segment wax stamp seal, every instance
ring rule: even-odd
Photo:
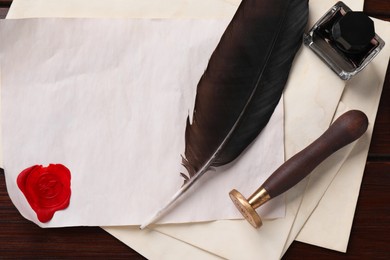
[[[50,164],[47,168],[40,165],[35,165],[24,170],[18,175],[17,182],[19,188],[25,196],[32,209],[36,212],[39,221],[44,223],[50,221],[56,211],[67,208],[69,205],[71,193],[71,175],[69,169],[61,164]]]
[[[338,2],[316,23],[308,33],[304,35],[304,44],[316,53],[331,69],[337,73],[340,78],[347,80],[365,68],[383,48],[385,43],[375,32],[374,22],[363,12],[357,12],[353,11],[342,2]]]
[[[262,225],[261,217],[254,210],[273,198],[278,196],[286,191],[295,185],[309,174],[323,161],[336,151],[360,138],[366,132],[368,125],[368,118],[364,113],[358,110],[350,110],[339,117],[321,136],[308,146],[285,162],[247,199],[241,193],[234,189],[228,194],[236,207],[244,217],[253,227],[258,228]]]

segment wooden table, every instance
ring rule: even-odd
[[[293,243],[282,259],[390,259],[390,69],[388,69],[381,100],[368,157],[347,253],[345,254],[297,242]],[[35,258],[93,258],[116,259],[145,259],[134,251],[114,238],[98,227],[87,227],[48,229],[41,229],[21,216],[11,202],[6,190],[4,174],[0,172],[0,259],[19,258],[29,259]],[[364,10],[371,16],[390,21],[390,0],[366,0]],[[12,0],[0,0],[0,18],[4,18],[11,4]]]

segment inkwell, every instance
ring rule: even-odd
[[[383,47],[385,43],[375,32],[374,23],[367,15],[362,12],[354,12],[342,2],[338,2],[316,23],[308,33],[304,35],[304,44],[314,51],[331,69],[337,73],[340,78],[347,80],[365,68],[380,51]]]

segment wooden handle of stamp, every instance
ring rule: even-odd
[[[368,126],[368,121],[367,117],[363,112],[356,110],[351,110],[342,115],[316,140],[304,149],[289,159],[282,165],[263,183],[262,187],[267,191],[271,198],[275,197],[286,191],[292,187],[314,170],[319,164],[336,151],[358,139],[366,130]]]

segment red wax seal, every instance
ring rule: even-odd
[[[31,207],[36,213],[39,220],[44,223],[50,221],[57,210],[61,210],[67,208],[69,204],[71,193],[71,175],[69,169],[60,164],[51,164],[47,167],[43,167],[40,165],[36,165],[23,170],[19,175],[17,179],[17,183],[20,190],[22,191]]]

